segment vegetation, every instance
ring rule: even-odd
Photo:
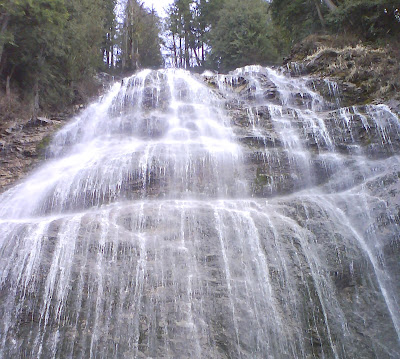
[[[140,0],[126,0],[122,15],[122,23],[118,23],[115,13],[116,0],[0,0],[0,96],[8,98],[0,100],[0,112],[5,104],[15,103],[15,96],[19,96],[21,102],[29,104],[30,110],[35,115],[41,110],[58,109],[75,101],[81,101],[86,88],[93,86],[92,76],[100,71],[123,73],[146,67],[159,67],[164,64],[160,49],[162,42],[160,35],[162,24],[155,11],[147,9]],[[168,15],[164,24],[168,40],[164,45],[168,52],[168,64],[177,67],[225,71],[249,64],[269,64],[279,62],[292,46],[311,34],[351,35],[359,40],[382,44],[400,38],[400,14],[398,0],[179,0],[174,0],[168,11]]]
[[[217,69],[223,71],[229,70],[244,65],[256,63],[262,64],[273,63],[279,59],[279,41],[268,12],[268,2],[261,0],[249,0],[245,1],[235,0],[175,0],[169,9],[167,23],[168,34],[171,41],[168,45],[171,61],[174,66],[188,68],[193,67]]]
[[[169,9],[167,23],[168,34],[171,40],[168,45],[171,62],[175,67],[194,68],[210,68],[224,71],[252,63],[265,64],[277,62],[287,53],[292,46],[311,34],[331,34],[345,37],[349,35],[361,41],[380,42],[398,37],[400,30],[400,13],[398,0],[249,0],[245,1],[235,0],[175,0]]]
[[[285,37],[286,41],[292,44],[297,42],[308,35],[320,32],[329,33],[338,35],[350,33],[362,41],[368,41],[373,42],[378,41],[383,38],[387,39],[398,37],[400,32],[400,12],[398,0],[272,0],[270,5],[272,17],[275,25],[281,30]]]
[[[225,3],[219,14],[219,19],[210,36],[210,63],[212,67],[220,69],[223,71],[250,64],[266,64],[276,62],[278,58],[278,53],[273,36],[273,32],[268,12],[267,2],[260,0],[243,1],[239,0],[232,0]]]
[[[128,0],[124,13],[123,27],[120,36],[121,43],[118,45],[121,50],[118,66],[124,71],[133,71],[143,67],[148,68],[157,68],[163,66],[163,61],[160,48],[161,44],[160,32],[161,28],[160,20],[155,11],[146,9],[142,3],[136,0]]]
[[[0,62],[0,74],[6,85],[6,96],[10,97],[11,88],[22,89],[22,98],[31,104],[34,115],[44,106],[51,108],[59,107],[72,101],[79,82],[84,81],[103,66],[103,56],[102,49],[110,27],[106,20],[113,21],[113,0],[72,0],[68,1],[60,0],[0,0],[1,17]]]
[[[363,40],[374,41],[381,39],[396,38],[400,35],[400,4],[398,0],[347,0],[339,2],[336,10],[328,14],[327,19],[331,32],[352,32],[358,36]]]
[[[159,36],[159,20],[156,14],[144,8],[137,0],[127,0],[123,25],[119,29],[115,13],[116,0],[0,0],[0,82],[2,86],[0,96],[5,96],[9,101],[0,101],[2,113],[5,102],[15,105],[15,98],[19,97],[20,103],[29,104],[30,111],[35,117],[40,110],[58,110],[75,101],[82,101],[86,94],[93,91],[94,85],[93,76],[100,71],[116,72],[134,70],[139,67],[160,66],[162,62]]]

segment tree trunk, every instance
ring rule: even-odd
[[[110,66],[110,52],[108,46],[105,50],[106,54],[106,59],[108,69]]]
[[[112,44],[110,47],[111,58],[111,62],[110,67],[112,70],[114,67],[114,48]]]
[[[176,33],[172,32],[173,44],[173,57],[174,61],[173,59],[174,66],[175,68],[179,67],[176,65],[178,65],[177,58],[177,52],[176,45],[175,34]]]
[[[122,63],[122,67],[124,71],[127,68],[128,64],[129,55],[128,46],[128,36],[129,36],[128,32],[128,28],[126,25],[125,30],[125,48],[123,52]]]
[[[3,15],[3,16],[0,32],[0,63],[1,63],[3,51],[5,43],[4,39],[4,35],[7,29],[9,20],[9,15],[7,14]]]
[[[39,111],[39,77],[38,74],[35,80],[34,89],[33,112],[32,117],[34,119],[36,119]]]
[[[11,72],[7,75],[6,80],[6,96],[9,101],[11,96],[10,82],[14,72],[15,68],[15,66],[13,66]]]
[[[322,27],[325,28],[325,22],[321,9],[319,0],[314,0],[314,4],[315,3],[318,15],[319,18],[321,23]]]
[[[10,75],[7,75],[6,80],[6,97],[9,101],[11,94],[10,88],[10,84],[11,76]]]
[[[338,8],[337,7],[333,2],[332,0],[323,0],[325,4],[326,4],[330,11],[334,11]]]
[[[179,40],[179,44],[180,60],[180,66],[178,67],[182,68],[183,66],[182,67],[183,63],[183,58],[182,43],[182,37],[180,34]]]
[[[111,31],[111,38],[110,45],[111,61],[111,69],[115,68],[114,67],[114,29],[112,26]]]
[[[202,67],[204,67],[205,61],[205,54],[204,47],[204,43],[202,40],[202,48],[201,46],[202,54]]]
[[[138,68],[137,63],[138,59],[137,58],[138,53],[137,40],[136,43],[136,47],[135,44],[135,40],[133,40],[132,55],[132,67],[134,70],[135,72]]]
[[[194,47],[192,50],[195,56],[196,62],[198,66],[202,66],[202,62],[199,57],[198,54],[197,49]]]
[[[189,50],[188,37],[186,33],[185,38],[185,68],[190,68],[190,59]]]
[[[138,43],[136,49],[135,64],[135,65],[137,71],[140,67],[140,56]]]

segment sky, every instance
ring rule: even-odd
[[[145,6],[151,9],[153,5],[159,16],[165,16],[165,12],[164,9],[165,8],[174,1],[172,0],[143,0]]]

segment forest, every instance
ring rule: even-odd
[[[85,99],[93,93],[95,85],[93,78],[98,72],[106,72],[112,75],[121,75],[143,68],[157,68],[165,65],[201,71],[207,69],[226,71],[249,64],[280,64],[293,46],[309,35],[324,33],[358,41],[381,45],[396,42],[400,31],[400,15],[397,0],[246,0],[176,0],[167,8],[167,18],[160,18],[154,10],[146,8],[143,2],[136,0],[128,0],[119,4],[114,0],[0,0],[0,49],[1,113],[11,112],[14,104],[23,103],[34,115],[41,111],[57,110]]]

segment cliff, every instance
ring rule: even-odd
[[[379,358],[396,359],[400,356],[398,299],[400,200],[399,172],[400,127],[398,115],[387,105],[346,98],[347,91],[338,82],[312,74],[285,76],[292,67],[275,69],[249,65],[224,75],[212,73],[192,75],[182,70],[144,70],[116,85],[100,100],[93,104],[54,135],[46,153],[51,159],[25,180],[2,195],[0,209],[2,241],[0,268],[4,274],[0,289],[0,312],[8,314],[0,324],[5,337],[0,346],[4,357],[89,357],[93,353],[100,358],[132,357],[203,358]]]
[[[21,103],[16,95],[8,99],[3,92],[0,102],[0,193],[4,191],[34,168],[45,159],[45,150],[50,141],[53,134],[60,128],[67,123],[69,119],[78,114],[91,101],[109,88],[112,78],[111,76],[105,73],[99,73],[87,87],[78,94],[74,105],[66,108],[54,109],[51,111],[42,111],[39,117],[33,119],[28,104]]]

